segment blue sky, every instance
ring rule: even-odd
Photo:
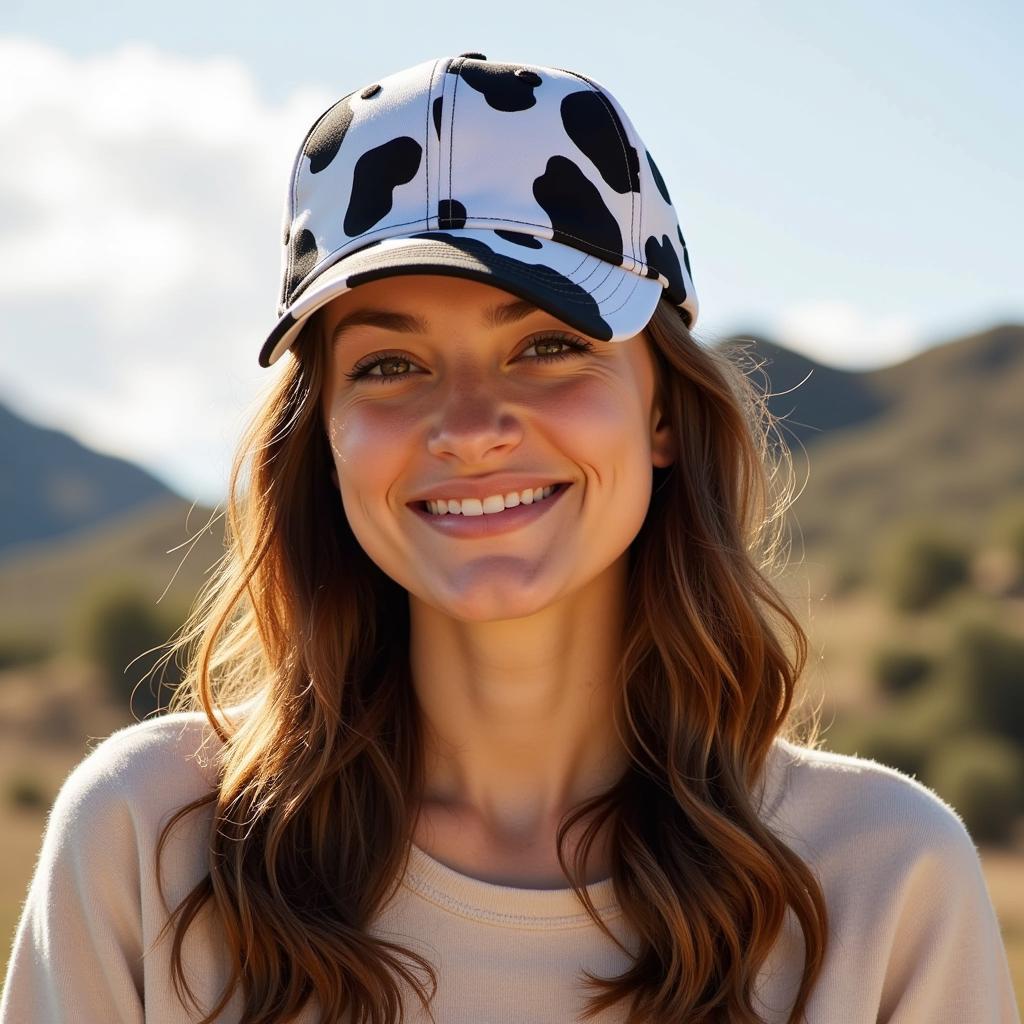
[[[733,333],[760,332],[831,365],[862,369],[901,361],[923,348],[998,322],[1024,321],[1020,242],[1024,229],[1024,133],[1021,129],[1023,5],[1007,2],[718,2],[629,5],[577,0],[537,3],[273,3],[77,4],[6,0],[0,18],[0,135],[11,158],[0,172],[1,399],[29,418],[65,429],[92,446],[140,461],[189,498],[222,501],[231,452],[245,416],[275,371],[257,368],[256,355],[276,301],[283,180],[305,128],[335,98],[386,74],[432,57],[476,49],[492,59],[565,66],[594,77],[617,95],[663,171],[687,239],[701,311],[697,334],[709,341]]]

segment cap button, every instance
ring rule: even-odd
[[[481,60],[488,60],[484,54],[477,52],[466,52],[458,54],[459,57],[463,57],[476,59]]]

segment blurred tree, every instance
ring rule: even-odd
[[[955,631],[949,658],[943,670],[958,691],[966,713],[977,729],[1000,735],[1024,747],[1024,640],[986,622],[970,621],[961,624]]]
[[[922,651],[894,646],[890,646],[877,651],[873,657],[872,672],[881,691],[892,696],[901,696],[917,689],[928,677],[932,669],[932,659]]]
[[[973,732],[952,739],[936,747],[926,765],[924,782],[959,813],[972,837],[977,841],[1003,843],[1011,840],[1016,819],[1024,809],[1024,755],[1008,740],[987,733]]]
[[[882,573],[885,589],[893,605],[900,611],[919,611],[931,607],[950,591],[969,580],[970,554],[964,545],[952,538],[935,532],[929,527],[917,526],[890,543],[883,555]]]
[[[157,677],[154,670],[177,622],[170,621],[171,617],[157,610],[154,601],[132,579],[117,578],[104,581],[86,595],[76,611],[72,632],[77,648],[101,670],[112,697],[129,708],[139,720],[165,709],[173,689],[181,680],[181,673],[174,661],[168,660]]]

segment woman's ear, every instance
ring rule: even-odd
[[[660,408],[656,405],[652,414],[651,452],[653,467],[664,468],[673,464],[676,459],[676,447],[674,434],[671,425],[667,419],[661,415]]]

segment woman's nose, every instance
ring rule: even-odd
[[[466,458],[473,458],[494,446],[504,444],[513,445],[521,439],[523,430],[521,419],[502,396],[500,386],[482,386],[478,382],[464,383],[453,382],[443,395],[438,396],[437,405],[431,414],[435,422],[430,433],[429,447],[435,454],[445,450],[456,451]]]

